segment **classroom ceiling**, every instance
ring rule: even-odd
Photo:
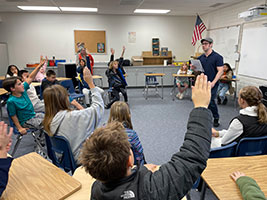
[[[16,7],[19,6],[47,6],[70,7],[94,7],[98,8],[98,14],[124,14],[129,15],[134,14],[133,11],[138,8],[141,9],[167,9],[172,10],[166,15],[185,16],[192,16],[197,14],[204,14],[220,8],[232,5],[242,1],[243,0],[0,0],[0,12],[34,12],[32,11],[23,11]]]

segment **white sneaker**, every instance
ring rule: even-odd
[[[179,97],[180,100],[183,99],[183,93],[181,93]]]
[[[181,93],[179,91],[176,96],[178,98],[180,98]]]

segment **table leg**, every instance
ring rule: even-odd
[[[205,198],[206,188],[206,184],[204,180],[203,181],[201,192],[200,200],[204,200]]]
[[[162,90],[162,100],[163,98],[163,76],[161,76],[161,80]]]
[[[234,106],[236,110],[237,107],[236,99],[237,87],[237,81],[235,81],[235,85],[234,98]]]
[[[176,78],[174,76],[174,82],[173,87],[171,93],[172,99],[174,102],[175,96],[175,90],[176,86],[175,81]]]

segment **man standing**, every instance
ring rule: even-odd
[[[223,57],[212,49],[213,45],[213,39],[211,38],[206,38],[201,40],[202,48],[204,52],[205,53],[198,57],[201,63],[204,70],[205,75],[207,75],[208,79],[211,83],[212,90],[211,91],[211,98],[210,103],[208,108],[210,109],[213,115],[214,120],[213,124],[214,128],[219,126],[219,115],[217,105],[215,101],[219,82],[218,81],[222,75],[223,73]]]

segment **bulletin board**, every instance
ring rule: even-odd
[[[213,49],[221,55],[222,55],[224,59],[224,63],[229,63],[232,68],[235,68],[235,62],[236,60],[235,53],[237,49],[238,41],[239,36],[240,26],[233,26],[235,27],[219,28],[221,29],[211,30],[209,33],[210,37],[214,40]]]
[[[85,43],[85,46],[87,50],[91,53],[100,53],[98,54],[106,53],[106,32],[104,31],[86,30],[74,30],[75,51],[76,53],[77,51],[77,45],[75,45],[79,42],[81,42]]]
[[[267,76],[267,72],[266,68],[267,68],[266,56],[267,38],[266,40],[267,34],[267,20],[265,21],[246,24],[245,24],[243,29],[243,33],[241,46],[241,50],[240,54],[241,54],[239,66],[238,70],[238,74],[256,78],[258,78],[266,80]]]

